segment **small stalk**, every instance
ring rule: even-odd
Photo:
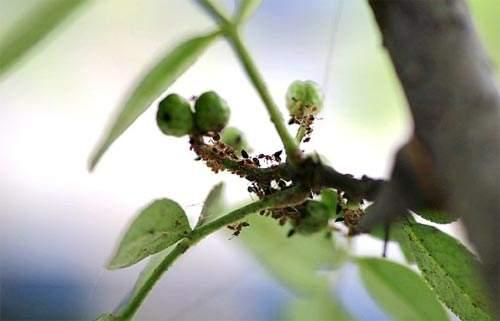
[[[210,0],[199,0],[199,3],[214,17],[224,32],[227,39],[230,43],[243,66],[249,78],[256,89],[270,116],[271,121],[274,125],[283,145],[289,161],[292,165],[296,165],[300,160],[301,153],[295,140],[289,132],[286,126],[282,115],[274,101],[267,87],[248,50],[244,44],[238,31],[238,26],[233,24],[220,9],[215,6]]]
[[[296,139],[297,144],[301,145],[300,144],[304,138],[306,134],[306,126],[305,126],[303,121],[302,121],[297,131],[295,139]]]

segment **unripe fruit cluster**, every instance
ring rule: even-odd
[[[157,125],[164,134],[179,137],[186,135],[199,134],[205,134],[209,132],[219,132],[227,125],[230,115],[230,110],[226,102],[216,93],[212,91],[208,91],[199,96],[196,100],[193,112],[189,101],[177,94],[171,94],[164,98],[159,104],[156,117]]]
[[[286,101],[287,107],[291,116],[300,119],[308,115],[315,115],[322,109],[324,96],[318,84],[313,81],[308,80],[304,81],[296,80],[288,88],[286,96]]]

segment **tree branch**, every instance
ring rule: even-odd
[[[495,310],[500,313],[500,264],[498,236],[500,232],[500,94],[496,83],[492,66],[480,42],[467,7],[463,0],[384,1],[380,0],[368,0],[382,34],[383,43],[391,58],[406,95],[414,121],[415,128],[412,143],[406,145],[398,155],[390,182],[382,191],[372,212],[367,215],[366,227],[403,213],[402,208],[430,202],[435,208],[441,206],[461,217],[466,226],[469,237],[476,247],[482,259],[484,276],[490,288]],[[428,177],[421,177],[424,172]]]

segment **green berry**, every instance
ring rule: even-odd
[[[287,90],[286,99],[287,107],[291,116],[299,119],[310,114],[315,115],[323,108],[323,94],[318,84],[313,81],[308,80],[304,81],[297,80],[292,83]]]
[[[192,133],[194,126],[193,114],[189,102],[182,97],[176,94],[170,94],[161,101],[159,105],[156,117],[157,124],[161,131],[166,135],[175,136],[180,137]]]
[[[236,153],[240,153],[242,149],[244,149],[248,152],[250,152],[250,149],[246,140],[245,136],[242,131],[234,127],[228,127],[223,130],[221,137],[222,142],[229,146],[233,148],[233,149]]]
[[[224,128],[227,124],[230,116],[230,110],[226,102],[218,94],[213,91],[208,91],[199,96],[195,103],[195,113],[194,117],[196,126],[201,133],[212,132],[218,132]]]
[[[296,220],[294,228],[296,232],[305,235],[312,234],[326,229],[330,217],[328,207],[321,202],[312,200],[308,200],[303,208],[299,209],[300,215],[300,219]]]

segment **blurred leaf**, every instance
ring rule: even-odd
[[[398,244],[405,258],[408,263],[415,263],[415,257],[414,257],[410,242],[407,236],[406,232],[403,228],[402,223],[394,223],[390,225],[389,237],[390,241],[394,241]],[[370,235],[378,239],[383,240],[385,238],[383,226],[380,225],[370,231]]]
[[[337,301],[336,298],[332,297],[327,291],[323,291],[310,298],[304,298],[293,300],[289,305],[284,319],[290,321],[329,321],[333,320],[338,321],[347,321],[354,320]]]
[[[117,320],[116,317],[115,317],[111,314],[104,314],[100,315],[97,319],[94,320],[97,321],[115,321]]]
[[[255,257],[273,274],[281,281],[298,293],[314,293],[315,289],[326,282],[319,274],[318,269],[332,267],[338,262],[341,251],[335,251],[334,243],[322,233],[307,236],[297,235],[290,237],[286,236],[288,229],[279,225],[277,221],[269,218],[258,215],[254,215],[249,217],[248,221],[251,225],[242,232],[239,238]]]
[[[196,227],[200,226],[214,219],[221,212],[222,212],[224,200],[223,201],[224,183],[222,182],[216,185],[212,188],[204,202],[201,212],[200,216],[196,225]]]
[[[446,224],[451,223],[457,220],[457,217],[454,216],[448,213],[441,211],[427,209],[423,209],[421,210],[415,211],[416,214],[429,221],[440,224]]]
[[[4,73],[22,58],[31,49],[39,42],[46,37],[73,12],[80,7],[79,6],[88,0],[46,0],[37,2],[36,7],[14,24],[7,32],[5,37],[0,40],[0,75]]]
[[[224,6],[220,4],[220,1],[206,0],[195,0],[207,14],[213,18],[217,23],[224,23],[229,20],[226,8],[224,8]]]
[[[237,14],[235,18],[235,23],[240,24],[245,23],[254,13],[260,5],[262,1],[263,0],[240,0],[240,3]]]
[[[191,231],[185,212],[176,202],[168,199],[163,199],[155,201],[142,211],[133,221],[122,239],[114,256],[108,266],[109,269],[116,269],[126,267],[132,265],[146,257],[161,251],[165,249],[184,237]]]
[[[135,301],[141,294],[141,292],[144,288],[149,280],[151,280],[153,276],[157,270],[164,261],[166,257],[170,254],[175,247],[171,245],[170,247],[152,256],[151,257],[148,263],[140,274],[135,284],[133,289],[129,295],[122,301],[119,308],[115,311],[116,315],[120,315],[124,311],[128,309],[130,303]]]
[[[329,217],[335,217],[337,216],[336,209],[338,201],[338,197],[337,193],[334,189],[328,188],[324,188],[326,189],[321,190],[321,202],[327,206],[329,214]]]
[[[387,260],[376,258],[358,258],[357,261],[362,280],[374,300],[378,302],[383,309],[396,320],[406,321],[413,320],[431,320],[435,321],[442,320],[448,320],[447,314],[435,295],[420,276],[410,269],[401,265]]]
[[[122,107],[111,128],[105,136],[105,138],[99,146],[97,150],[90,160],[89,169],[92,170],[106,150],[142,113],[148,109],[151,105],[177,78],[181,76],[214,41],[219,36],[220,32],[216,31],[205,35],[189,39],[185,41],[170,51],[146,73],[135,87]]]
[[[479,263],[476,259],[465,247],[452,237],[431,226],[416,223],[404,226],[411,243],[413,252],[420,270],[425,278],[440,298],[462,321],[475,320],[490,320],[487,293],[477,270]]]

